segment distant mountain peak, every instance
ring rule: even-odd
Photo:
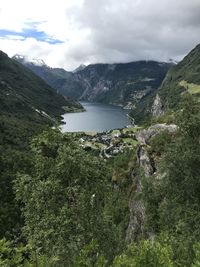
[[[82,64],[74,70],[73,73],[75,73],[82,70],[86,68],[86,65]]]
[[[36,66],[47,66],[45,62],[41,59],[33,58],[26,56],[18,54],[17,54],[13,56],[13,60],[14,59],[22,63],[28,63],[32,64]]]
[[[20,60],[25,60],[25,56],[18,54],[17,54],[13,56],[13,59]]]
[[[40,66],[47,66],[45,62],[41,59],[37,59],[33,58],[34,59],[29,59],[29,62],[35,65]]]
[[[167,61],[170,63],[172,63],[176,65],[178,64],[178,61],[175,60],[171,58]]]

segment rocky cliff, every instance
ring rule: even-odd
[[[173,124],[172,125],[162,124],[156,124],[147,129],[140,131],[136,134],[136,138],[139,143],[136,154],[137,154],[137,165],[133,170],[131,174],[132,182],[132,190],[129,199],[129,207],[130,215],[128,227],[126,234],[126,242],[129,243],[140,240],[142,238],[152,238],[153,233],[146,229],[145,228],[146,215],[145,210],[145,205],[144,201],[142,197],[143,191],[142,183],[142,179],[150,179],[154,175],[158,175],[158,168],[156,159],[149,154],[148,149],[148,145],[151,139],[158,134],[164,131],[168,131],[169,133],[173,133],[177,131],[177,126]]]
[[[139,62],[134,62],[122,64],[96,64],[87,66],[82,70],[75,73],[73,77],[70,78],[70,82],[64,85],[66,91],[69,96],[79,98],[77,99],[95,102],[100,102],[123,106],[125,108],[130,109],[135,107],[139,101],[147,95],[151,93],[160,86],[161,83],[164,78],[166,73],[173,64],[150,61],[137,61]]]

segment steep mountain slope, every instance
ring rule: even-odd
[[[86,65],[82,64],[74,70],[73,69],[73,73],[75,73],[82,70],[86,68]]]
[[[59,92],[64,94],[60,85],[61,81],[67,79],[71,76],[71,72],[67,72],[67,71],[61,68],[52,68],[46,65],[44,61],[39,59],[29,59],[24,56],[20,55],[15,55],[12,59],[19,62],[31,70],[36,74],[46,81],[47,85],[48,84],[55,89],[57,89]]]
[[[178,64],[169,70],[161,86],[158,91],[162,101],[165,108],[172,108],[176,110],[177,104],[180,100],[182,92],[186,91],[196,96],[200,96],[200,43]]]
[[[63,96],[57,93],[39,77],[33,73],[33,72],[14,60],[10,59],[4,52],[0,52],[0,144],[14,144],[18,146],[21,145],[23,146],[27,137],[37,132],[42,127],[46,125],[52,125],[57,121],[61,120],[61,115],[67,111],[72,111],[77,108],[77,104],[64,98]]]
[[[22,113],[24,117],[29,115],[38,120],[48,119],[52,118],[53,119],[60,118],[60,116],[64,111],[63,107],[73,108],[74,104],[56,92],[39,77],[19,63],[11,59],[5,54],[2,52],[0,52],[0,101],[1,103],[0,108],[1,114],[12,114],[16,116],[21,116]]]
[[[158,116],[163,114],[165,110],[171,109],[176,110],[181,99],[182,93],[187,92],[196,97],[200,97],[200,43],[180,62],[169,69],[164,80],[159,88],[153,92],[151,92],[143,98],[141,100],[136,107],[136,109],[131,110],[131,116],[134,117],[137,123],[148,119],[152,116]]]
[[[21,64],[11,59],[4,53],[0,51],[0,238],[8,233],[12,234],[12,230],[18,232],[23,219],[20,214],[20,207],[17,205],[15,195],[13,191],[13,181],[16,177],[17,173],[24,171],[24,168],[31,169],[32,160],[28,145],[32,137],[50,126],[54,125],[56,121],[61,121],[61,114],[65,113],[64,107],[70,109],[75,108],[73,104],[57,93],[39,77]],[[12,266],[10,264],[5,265]]]
[[[91,101],[108,103],[125,106],[129,108],[133,107],[137,102],[147,94],[156,89],[161,83],[165,75],[171,64],[154,62],[155,61],[137,61],[139,62],[134,62],[122,64],[98,64],[90,65],[81,71],[77,72],[74,76],[75,85],[79,90],[79,99],[87,100]],[[70,88],[71,84],[64,86],[68,92],[73,94],[74,90],[72,90],[73,86]]]
[[[84,100],[94,102],[111,103],[109,104],[120,105],[129,108],[133,108],[138,102],[141,99],[145,96],[150,94],[159,87],[164,78],[166,73],[173,63],[168,63],[149,61],[141,61],[121,64],[95,64],[86,66],[82,66],[73,72],[67,72],[62,69],[57,69],[51,68],[40,62],[28,62],[23,56],[15,56],[14,58],[19,61],[32,70],[49,84],[63,94],[73,98],[73,99]]]

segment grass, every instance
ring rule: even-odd
[[[111,133],[112,136],[119,134],[120,134],[120,130],[113,130]]]
[[[124,128],[123,130],[123,134],[124,133],[130,132],[135,133],[142,129],[142,127],[134,126],[129,128]]]
[[[139,142],[131,138],[123,138],[123,140],[122,138],[123,142],[131,145],[136,146],[138,143]]]
[[[189,93],[193,95],[198,94],[200,94],[200,85],[192,83],[188,83],[187,81],[183,80],[178,84],[184,87]]]

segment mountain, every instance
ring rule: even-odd
[[[115,64],[96,64],[90,65],[73,75],[73,83],[70,78],[70,83],[65,85],[65,89],[70,96],[78,97],[79,99],[88,101],[108,103],[122,106],[128,108],[133,108],[141,98],[158,88],[164,78],[166,73],[173,64],[153,61],[140,61],[136,62]],[[74,92],[77,94],[74,96]]]
[[[48,124],[53,125],[57,121],[61,121],[61,115],[67,111],[72,111],[77,108],[77,104],[65,98],[56,92],[39,77],[30,70],[15,60],[11,59],[4,53],[0,50],[0,127],[6,134],[6,131],[17,136],[16,132],[18,128],[20,133],[22,129],[33,131],[37,128],[37,125],[43,125]]]
[[[73,73],[75,73],[82,70],[86,68],[86,65],[82,64],[74,70]]]
[[[169,70],[161,86],[158,91],[158,93],[165,108],[169,108],[176,109],[177,105],[181,98],[182,93],[186,91],[195,96],[200,96],[200,43],[179,63]]]
[[[71,77],[71,72],[67,72],[67,71],[61,68],[52,68],[46,65],[46,63],[41,59],[34,59],[28,58],[22,55],[15,55],[12,59],[19,62],[31,70],[36,74],[46,81],[46,83],[50,85],[53,88],[57,90],[61,93],[65,95],[66,95],[62,90],[62,86],[61,88],[60,83],[62,83],[62,81],[68,79],[70,75]]]
[[[170,68],[165,77],[160,87],[153,91],[148,94],[141,99],[135,109],[131,111],[130,115],[135,118],[136,123],[140,123],[151,118],[152,116],[156,117],[163,114],[167,110],[176,110],[181,99],[181,97],[184,92],[188,92],[194,96],[199,97],[200,95],[200,43],[181,61]]]
[[[165,76],[168,70],[174,63],[169,63],[150,61],[141,61],[128,63],[110,64],[94,64],[86,66],[82,65],[73,72],[68,72],[62,69],[51,68],[45,65],[39,66],[39,64],[34,64],[33,61],[28,61],[23,57],[16,56],[13,58],[19,61],[32,70],[49,84],[63,94],[77,100],[82,100],[96,102],[108,103],[122,106],[126,108],[133,108],[141,99],[150,94],[159,87]]]

